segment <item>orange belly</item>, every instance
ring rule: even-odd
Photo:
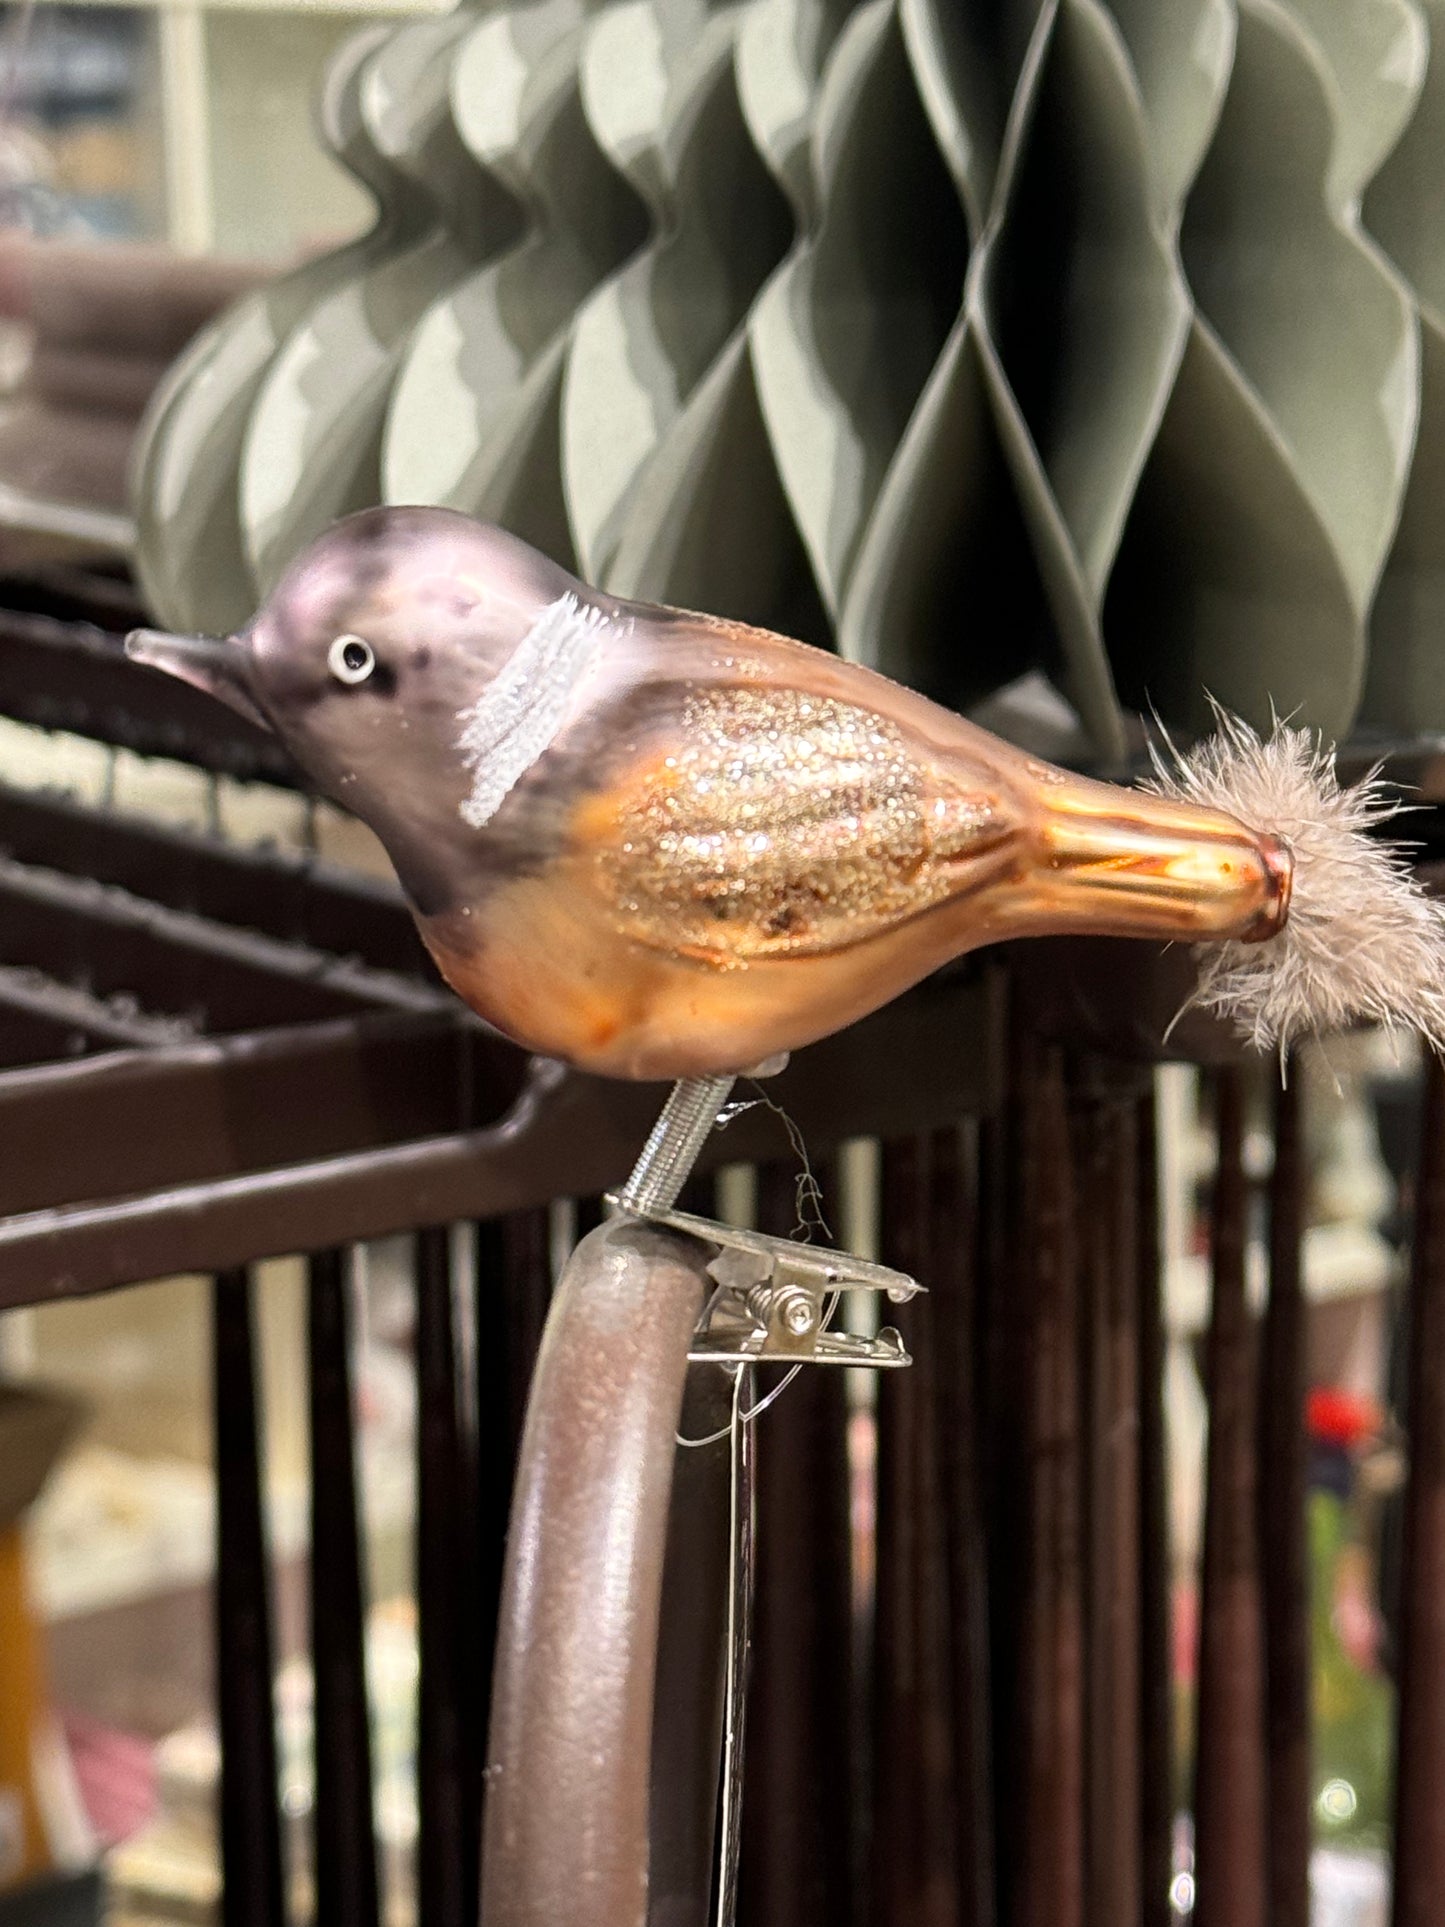
[[[619,932],[599,904],[558,866],[542,878],[529,878],[500,888],[475,912],[422,922],[422,933],[446,980],[474,1010],[525,1047],[603,1075],[636,1079],[659,1079],[737,1071],[827,1035],[889,1000],[970,944],[955,906],[944,906],[901,928],[839,952],[727,965],[668,955]],[[975,909],[971,914],[978,943],[989,939]]]

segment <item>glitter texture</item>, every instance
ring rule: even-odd
[[[675,751],[653,766],[624,799],[612,834],[598,854],[605,885],[626,933],[644,942],[717,964],[738,965],[767,956],[820,953],[862,940],[946,899],[961,881],[951,860],[1002,834],[994,802],[986,794],[962,792],[920,759],[896,725],[867,710],[788,688],[724,686],[702,689],[688,699]]]

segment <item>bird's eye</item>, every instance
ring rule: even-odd
[[[362,683],[370,677],[376,666],[375,654],[369,643],[357,635],[348,633],[337,636],[330,645],[327,658],[329,671],[339,681],[350,686]]]

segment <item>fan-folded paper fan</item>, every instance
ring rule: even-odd
[[[449,502],[512,527],[614,592],[717,610],[835,647],[964,709],[1039,673],[1069,702],[1098,763],[1122,757],[1129,711],[1150,708],[1187,733],[1207,723],[1210,699],[1263,728],[1274,710],[1331,734],[1445,725],[1445,0],[1054,1],[1009,11],[970,0],[606,0],[514,0],[360,36],[339,54],[321,107],[324,137],[379,203],[371,233],[239,303],[191,351],[151,407],[136,472],[142,583],[161,620],[187,630],[233,627],[329,515],[375,501]]]

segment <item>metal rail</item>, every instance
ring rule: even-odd
[[[51,614],[0,610],[0,713],[43,728],[70,731],[147,755],[174,758],[217,773],[297,787],[300,775],[272,735],[219,708],[211,699],[177,682],[173,689],[151,687],[160,682],[125,659],[122,644],[124,630],[59,620]],[[112,611],[94,611],[105,622],[115,619]]]
[[[358,1023],[352,1051],[343,1030],[319,1026],[0,1074],[0,1125],[21,1149],[0,1200],[0,1306],[73,1294],[187,1270],[220,1270],[257,1256],[312,1249],[604,1191],[625,1177],[661,1103],[660,1087],[588,1078],[519,1054],[459,1018],[430,1034],[431,1067],[441,1066],[430,1123],[418,1081],[404,1068],[395,1087],[380,1070],[383,1026],[375,1017]],[[819,1151],[850,1136],[892,1126],[901,1115],[939,1124],[998,1101],[992,1058],[973,1044],[986,1038],[987,988],[968,979],[932,987],[883,1011],[847,1039],[819,1044],[768,1087]],[[777,1154],[782,1127],[765,1107],[738,1118],[706,1147],[703,1164]],[[131,1129],[103,1136],[96,1121],[103,1114],[113,1126],[143,1105],[154,1124],[144,1141]],[[321,1113],[309,1101],[321,1062],[333,1066],[335,1100]],[[939,1053],[940,1028],[960,1039],[957,1053]]]

